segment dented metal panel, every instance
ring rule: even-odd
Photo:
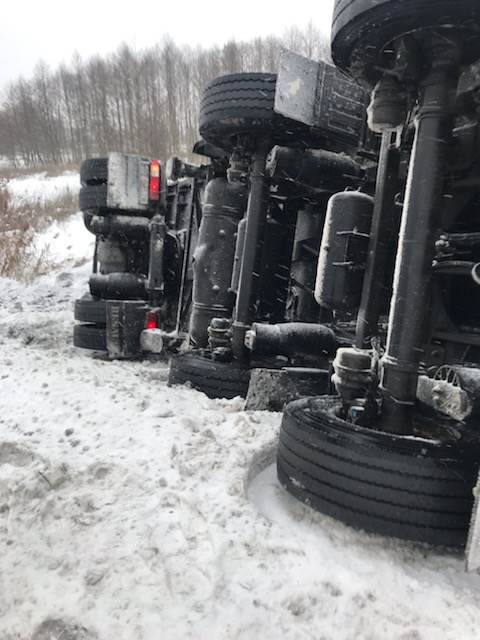
[[[114,209],[118,209],[138,211],[144,211],[148,209],[149,203],[149,169],[150,161],[139,156],[123,154],[115,152],[109,153],[108,166],[107,207]]]
[[[275,111],[284,116],[311,126],[315,125],[315,109],[319,68],[318,63],[284,49],[281,54],[275,97]]]
[[[366,108],[368,104],[368,98],[363,89],[332,66],[324,62],[319,63],[285,50],[281,53],[275,100],[275,111],[284,116],[312,127],[327,136],[332,135],[355,145],[363,136],[366,122]]]

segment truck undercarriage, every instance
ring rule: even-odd
[[[332,28],[332,65],[307,61],[286,51],[277,74],[237,74],[216,78],[206,87],[200,113],[200,135],[219,152],[213,171],[204,177],[195,214],[179,223],[164,213],[178,208],[165,205],[162,215],[148,222],[149,249],[139,245],[139,261],[150,258],[139,271],[129,271],[128,280],[144,288],[133,296],[142,307],[141,323],[145,322],[145,300],[158,309],[168,301],[168,278],[154,269],[155,264],[182,265],[171,284],[174,312],[162,315],[163,327],[186,339],[182,352],[171,359],[170,384],[188,383],[212,397],[247,396],[247,408],[284,410],[277,457],[278,479],[291,494],[321,512],[368,531],[432,544],[465,547],[470,529],[468,568],[480,567],[480,519],[474,497],[480,460],[480,226],[478,218],[480,138],[480,9],[474,0],[446,1],[336,0]],[[100,274],[91,276],[91,294],[103,299],[120,297],[124,279],[102,259],[105,244],[121,232],[122,218],[87,214],[86,223],[99,237]],[[155,263],[155,237],[163,241],[170,233],[178,245],[176,257],[167,259],[167,243],[160,262]],[[118,246],[105,252],[116,262]],[[142,235],[137,218],[130,229]],[[178,244],[180,229],[188,239]]]
[[[436,544],[463,546],[467,540],[479,462],[480,442],[475,408],[479,380],[477,260],[478,256],[476,208],[478,197],[478,115],[475,86],[468,79],[474,71],[468,65],[478,57],[478,9],[469,2],[460,2],[454,18],[445,4],[425,2],[414,26],[405,3],[382,2],[373,8],[360,0],[347,5],[340,0],[335,5],[332,49],[335,62],[370,91],[369,126],[382,139],[370,227],[360,230],[370,237],[351,347],[338,348],[332,367],[336,394],[297,402],[286,407],[281,431],[278,458],[278,477],[289,492],[323,512],[370,531]],[[333,233],[323,235],[315,299],[336,313],[353,285],[355,271],[345,276],[335,250],[344,246],[338,236],[338,223],[355,196],[343,193],[330,199],[329,214]]]

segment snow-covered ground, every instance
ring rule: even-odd
[[[87,231],[84,225],[81,212],[79,212],[62,221],[54,221],[49,225],[45,231],[37,234],[34,238],[34,245],[37,253],[44,253],[48,258],[49,262],[55,266],[61,267],[72,266],[92,261],[94,248],[94,236]]]
[[[42,172],[26,176],[15,178],[9,181],[8,186],[8,191],[10,195],[12,204],[15,207],[26,205],[39,205],[43,206],[49,202],[67,195],[76,195],[80,188],[79,176],[78,172],[72,171],[67,171],[60,175],[52,177],[47,176],[47,172]]]
[[[86,291],[89,265],[73,266],[68,262],[28,286],[0,278],[0,369],[1,389],[0,444],[0,640],[474,640],[480,636],[480,576],[464,574],[462,557],[354,531],[295,502],[278,486],[272,466],[280,414],[244,413],[242,400],[214,401],[189,388],[167,388],[167,363],[107,362],[71,347],[73,301]]]
[[[44,216],[40,223],[32,226],[41,229],[33,235],[30,250],[33,258],[42,256],[42,262],[47,263],[53,267],[75,266],[91,260],[93,255],[94,237],[85,229],[81,212],[76,213],[67,218],[55,219],[55,204],[61,202],[64,197],[70,198],[75,202],[80,186],[79,173],[72,171],[67,171],[57,176],[50,177],[44,172],[37,173],[8,180],[7,188],[10,198],[10,205],[15,216],[15,209],[23,207],[32,207],[32,215]]]

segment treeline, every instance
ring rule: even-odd
[[[242,71],[276,71],[281,48],[286,47],[313,59],[324,59],[328,54],[327,38],[311,24],[305,31],[293,27],[281,38],[274,37],[260,38],[247,42],[230,42],[222,47],[202,48],[180,47],[168,39],[157,46],[138,52],[124,44],[110,56],[90,58],[84,62],[77,54],[70,65],[51,70],[43,63],[38,64],[31,79],[19,79],[5,90],[0,107],[0,156],[6,156],[14,163],[35,165],[76,163],[88,156],[101,155],[111,150],[139,153],[163,159],[175,154],[187,156],[197,138],[197,116],[200,97],[206,82],[219,75]]]

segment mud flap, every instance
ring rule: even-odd
[[[113,359],[122,359],[139,357],[142,351],[140,343],[141,334],[145,327],[146,315],[149,309],[143,301],[107,301],[106,309],[107,313],[107,348],[109,357]]]
[[[475,497],[466,552],[466,570],[469,572],[479,571],[480,567],[480,471],[476,487],[474,490],[474,497]]]

